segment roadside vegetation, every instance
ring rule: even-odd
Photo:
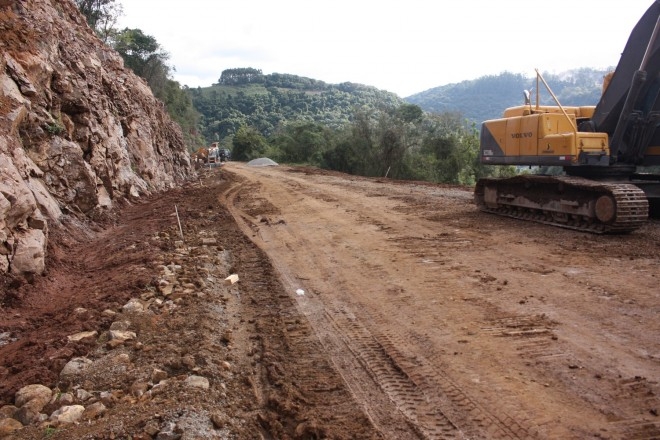
[[[187,91],[187,87],[172,79],[173,67],[169,65],[169,54],[160,45],[154,37],[146,34],[140,29],[116,28],[119,17],[124,13],[121,4],[116,0],[74,0],[90,26],[104,43],[114,48],[123,58],[126,66],[130,68],[139,76],[146,80],[156,98],[160,99],[164,104],[170,116],[180,125],[186,144],[190,150],[195,150],[200,147],[206,145],[206,141],[199,132],[200,114],[194,107],[190,96]]]

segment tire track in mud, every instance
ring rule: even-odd
[[[405,346],[404,337],[393,334],[372,334],[345,306],[329,307],[329,304],[312,306],[308,305],[300,307],[311,319],[317,333],[326,346],[330,343],[336,348],[342,346],[346,348],[387,397],[404,416],[421,438],[445,440],[465,438],[506,439],[529,438],[530,432],[508,415],[498,417],[489,413],[481,407],[444,373],[435,371],[427,362],[411,361],[397,349],[397,345]],[[225,197],[235,217],[247,222],[246,227],[253,231],[257,231],[259,220],[232,202],[240,198],[241,189],[236,187]],[[297,249],[311,248],[299,236],[291,239],[297,242]],[[334,357],[345,358],[346,354],[335,352]],[[339,343],[331,343],[337,338],[341,339]],[[451,420],[460,421],[460,427]],[[344,370],[344,378],[350,374]],[[307,298],[306,303],[315,301]],[[310,262],[315,259],[310,255]]]
[[[381,439],[382,435],[365,412],[353,399],[342,378],[333,365],[305,316],[300,313],[293,298],[284,290],[267,255],[245,237],[247,244],[234,256],[233,269],[242,274],[238,285],[241,298],[241,321],[254,326],[254,336],[246,336],[252,339],[253,351],[257,352],[252,367],[254,371],[249,384],[263,409],[257,416],[257,421],[269,438],[350,438]],[[242,219],[238,224],[246,235],[255,235],[257,225],[249,213],[243,212],[238,213],[233,203],[238,195],[237,187],[232,187],[219,196],[232,214]]]
[[[415,423],[400,415],[398,410],[387,397],[374,393],[373,387],[378,387],[378,383],[373,382],[373,378],[361,365],[361,360],[352,356],[350,348],[351,341],[344,338],[338,338],[330,322],[324,319],[323,307],[312,301],[307,297],[305,303],[297,303],[304,315],[308,317],[313,323],[316,335],[322,343],[325,351],[331,357],[337,373],[342,377],[345,385],[352,393],[352,398],[362,409],[371,423],[384,438],[407,440],[427,438],[419,430]],[[225,204],[241,228],[255,240],[259,238],[259,228],[260,220],[254,216],[251,208],[246,209],[244,204],[248,195],[255,189],[249,183],[243,187],[243,180],[237,176],[233,186],[221,196],[221,201]],[[290,274],[280,272],[280,276],[284,278],[285,284],[291,286],[296,285]],[[315,382],[312,372],[312,378],[306,380]],[[349,438],[361,438],[358,434]],[[299,248],[305,249],[304,242]],[[310,255],[310,262],[315,258]]]
[[[396,334],[384,316],[393,314],[408,303],[414,293],[402,288],[402,293],[396,296],[386,298],[381,309],[369,319],[377,324],[373,328],[388,328],[387,333],[374,333],[372,336],[379,341],[388,358],[392,359],[400,370],[412,381],[422,394],[430,400],[470,438],[497,439],[512,439],[543,438],[534,422],[527,413],[516,405],[503,405],[506,399],[512,400],[512,396],[499,396],[499,402],[474,396],[460,384],[452,379],[449,372],[443,370],[442,366],[447,361],[443,358],[448,354],[435,352],[428,346],[425,353],[411,358],[399,349],[408,346],[409,341],[419,339],[420,335],[401,326]],[[435,236],[424,237],[400,236],[396,235],[388,238],[404,252],[420,260],[426,268],[418,273],[421,283],[447,286],[452,285],[440,271],[430,265],[431,263],[443,265],[452,261],[447,249],[462,248],[469,245],[469,241],[457,236],[451,232],[441,232]],[[521,319],[518,324],[509,324],[514,328],[524,328],[531,334],[539,333],[538,344],[543,344],[541,337],[548,335],[549,329],[533,328],[527,329],[529,320],[524,317],[515,317],[511,320]],[[416,309],[419,318],[424,321],[432,319],[436,313],[433,308],[425,307]],[[472,301],[477,310],[491,310],[495,307],[488,303]],[[516,351],[531,351],[533,347],[518,347]]]
[[[518,357],[535,365],[544,364],[550,367],[545,369],[554,373],[548,379],[558,383],[565,383],[572,379],[566,372],[567,367],[569,371],[582,369],[582,362],[575,359],[579,356],[568,344],[559,342],[554,330],[560,323],[553,321],[543,314],[522,315],[503,311],[493,302],[483,299],[470,299],[484,310],[483,315],[488,318],[482,320],[479,329],[482,334],[498,338],[505,338],[516,353]],[[602,384],[603,391],[610,394],[611,410],[618,409],[608,417],[615,420],[608,423],[607,431],[614,433],[616,439],[635,440],[649,440],[660,439],[660,421],[651,420],[649,415],[657,417],[659,401],[656,391],[659,382],[642,377],[623,378],[619,377],[612,386],[609,380]],[[393,239],[401,248],[425,259],[432,258],[434,262],[444,262],[447,256],[437,248],[463,246],[462,242],[452,239],[443,241],[435,246],[429,246],[430,241],[407,237]],[[516,414],[515,419],[521,426],[513,429],[522,438],[536,438],[535,433],[541,431],[525,415],[511,408],[511,414]],[[576,395],[587,396],[589,392],[590,382],[582,383],[573,381],[569,386],[575,389],[584,389]],[[630,408],[648,408],[648,414],[631,414]],[[594,377],[601,381],[601,373],[594,373]],[[473,274],[465,273],[465,279],[470,278]],[[502,420],[510,423],[509,418],[505,416]],[[426,281],[437,283],[437,279]]]
[[[507,406],[489,404],[486,408],[479,399],[472,396],[439,367],[444,363],[441,354],[429,350],[425,357],[407,355],[401,351],[401,347],[406,347],[411,340],[419,339],[419,335],[390,331],[383,333],[376,330],[372,332],[365,327],[344,307],[325,311],[328,318],[348,342],[354,355],[360,359],[362,364],[373,376],[390,398],[402,408],[407,417],[417,425],[427,439],[477,438],[486,439],[516,439],[537,438],[539,433],[527,416]],[[367,320],[377,322],[375,328],[387,327],[383,318],[375,316]],[[495,413],[491,408],[498,408]]]
[[[354,316],[341,309],[326,312],[326,317],[333,325],[335,331],[340,334],[349,349],[380,387],[424,438],[445,440],[466,438],[454,423],[441,411],[434,395],[423,393],[398,361],[392,345],[384,345],[356,320],[347,316]]]

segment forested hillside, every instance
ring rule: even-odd
[[[523,90],[530,90],[534,98],[537,89],[535,75],[530,76],[505,72],[455,84],[444,85],[404,98],[407,102],[418,105],[425,111],[437,113],[448,112],[460,112],[468,119],[479,123],[485,120],[500,117],[505,108],[523,104]],[[600,98],[603,78],[608,71],[583,68],[558,74],[543,73],[544,78],[562,105],[595,105]],[[551,97],[542,84],[540,88],[541,103],[555,105]]]
[[[234,160],[248,160],[265,155],[279,162],[307,164],[358,175],[374,176],[471,184],[480,176],[499,171],[480,164],[478,160],[478,132],[458,113],[431,114],[423,112],[419,106],[407,103],[395,94],[364,85],[351,83],[333,84],[288,74],[263,75],[260,70],[251,67],[224,70],[217,83],[210,87],[189,90],[194,106],[201,114],[201,132],[209,142],[220,142],[223,147],[231,148]]]
[[[255,129],[264,136],[271,136],[279,126],[287,122],[318,122],[331,130],[346,126],[356,110],[364,108],[372,109],[397,106],[405,102],[395,94],[368,86],[354,83],[328,84],[321,81],[289,74],[274,73],[267,75],[262,74],[260,70],[252,68],[237,68],[223,71],[218,83],[206,88],[189,89],[195,108],[202,114],[201,133],[209,142],[220,141],[234,135],[241,126],[248,126]]]

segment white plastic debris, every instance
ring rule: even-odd
[[[238,275],[236,274],[232,274],[225,278],[225,282],[228,284],[232,284],[236,283],[239,279]]]
[[[296,294],[300,296],[304,296],[305,295],[305,291],[302,289],[297,289],[296,292]]]

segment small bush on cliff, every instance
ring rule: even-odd
[[[46,131],[51,135],[57,135],[63,132],[65,130],[64,129],[63,125],[62,125],[57,122],[51,122],[46,125]]]

